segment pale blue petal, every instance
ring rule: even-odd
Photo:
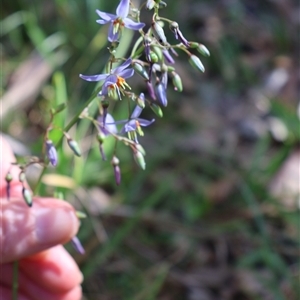
[[[109,28],[108,35],[108,40],[111,42],[117,41],[118,39],[118,32],[114,33],[113,30],[113,24],[111,23]]]
[[[132,20],[128,18],[127,18],[123,20],[124,24],[125,27],[132,30],[138,30],[142,29],[145,25],[145,23],[139,23]]]
[[[150,121],[145,119],[137,118],[136,120],[139,122],[140,126],[145,127],[149,126],[150,125],[156,120],[154,119],[153,119]]]
[[[104,74],[90,75],[86,75],[80,74],[79,77],[87,81],[100,81],[106,78],[108,74]]]
[[[116,13],[118,17],[122,18],[122,19],[127,17],[129,13],[130,1],[128,0],[121,0],[116,10]]]
[[[96,10],[96,12],[99,16],[101,18],[105,21],[106,21],[106,23],[114,20],[118,17],[117,16],[109,13],[103,12],[99,11],[101,10]]]
[[[113,74],[117,74],[118,75],[121,71],[125,69],[130,65],[131,65],[132,59],[130,58],[128,58],[125,62],[116,68],[112,71]]]
[[[125,79],[132,77],[134,74],[134,69],[130,69],[132,68],[124,70],[121,71],[121,73],[120,71],[118,75],[121,77],[123,77]]]
[[[105,133],[103,134],[108,135],[112,133],[114,134],[117,133],[117,128],[115,124],[114,123],[114,119],[111,114],[107,113],[105,120],[105,126],[103,123],[103,116],[99,116],[97,120],[99,123],[99,127],[102,133]]]
[[[138,118],[140,115],[143,109],[139,106],[137,105],[134,109],[132,113],[130,118],[133,119]]]

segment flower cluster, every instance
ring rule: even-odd
[[[50,110],[50,120],[44,136],[42,158],[32,157],[23,164],[16,163],[20,168],[19,181],[22,185],[22,197],[30,208],[33,204],[32,193],[26,188],[25,171],[32,164],[40,164],[45,168],[50,164],[55,168],[59,163],[59,156],[56,148],[61,146],[64,139],[74,155],[81,157],[81,151],[76,141],[71,138],[67,131],[81,118],[86,118],[93,123],[97,131],[97,139],[102,159],[107,160],[103,145],[109,136],[115,139],[116,143],[122,143],[131,149],[134,160],[144,170],[146,166],[145,157],[146,153],[138,138],[144,135],[143,128],[153,124],[155,119],[148,120],[141,117],[144,109],[148,107],[159,117],[163,116],[162,107],[168,106],[168,98],[167,91],[170,81],[175,91],[182,92],[183,86],[180,76],[176,71],[175,64],[175,59],[180,51],[187,55],[190,63],[197,71],[204,72],[204,67],[199,57],[190,51],[196,51],[205,56],[209,56],[209,51],[204,45],[188,40],[181,31],[177,22],[160,16],[160,10],[166,7],[166,3],[160,0],[148,0],[140,7],[154,12],[151,19],[144,23],[140,21],[142,11],[134,6],[130,0],[121,0],[114,14],[95,10],[100,18],[96,22],[102,25],[109,23],[107,39],[110,44],[108,48],[110,55],[106,65],[106,72],[94,75],[79,75],[81,79],[90,82],[100,82],[101,84],[97,91],[99,108],[99,116],[95,118],[88,115],[88,106],[95,97],[91,97],[83,112],[79,112],[64,129],[58,128],[53,124],[55,116],[66,108],[67,104],[63,103]],[[139,37],[132,47],[130,56],[126,58],[116,56],[118,46],[125,28],[139,32]],[[111,112],[112,102],[121,101],[128,101],[128,118],[121,120],[115,120]],[[144,79],[146,94],[133,91],[126,80],[136,75]],[[117,185],[121,184],[121,174],[120,161],[116,154],[116,146],[111,158],[115,179]],[[7,198],[9,201],[11,188],[12,175],[9,170],[5,177]],[[53,143],[50,132],[57,129],[62,133],[59,141]],[[85,253],[78,239],[74,236],[72,243],[79,253]],[[165,33],[167,26],[177,43],[172,44]],[[82,213],[78,213],[78,218],[82,217]]]
[[[188,41],[181,31],[177,22],[164,18],[159,15],[162,8],[166,7],[166,3],[159,0],[148,0],[141,6],[153,11],[152,19],[148,21],[149,25],[140,21],[142,11],[134,6],[130,0],[121,0],[114,14],[96,10],[100,19],[95,22],[102,24],[109,24],[108,35],[110,57],[107,64],[107,72],[95,75],[78,75],[84,80],[91,82],[102,82],[98,95],[101,115],[93,121],[97,129],[99,146],[102,159],[107,160],[103,148],[103,144],[107,136],[113,136],[117,142],[122,142],[132,149],[134,159],[143,170],[146,166],[144,157],[145,151],[139,142],[138,137],[144,134],[142,128],[151,125],[155,120],[147,120],[139,117],[146,106],[151,108],[157,116],[162,117],[163,113],[161,107],[166,107],[168,103],[167,90],[170,78],[175,91],[181,92],[183,88],[182,81],[175,68],[175,58],[180,50],[187,55],[190,63],[195,69],[204,72],[204,67],[199,57],[189,51],[194,49],[204,56],[209,56],[209,52],[205,46],[193,41]],[[137,31],[140,36],[136,41],[132,49],[130,57],[126,58],[114,57],[124,28]],[[118,101],[124,99],[135,102],[135,107],[129,112],[126,120],[114,120],[112,114],[108,112],[111,101]],[[145,81],[145,87],[148,92],[147,99],[143,93],[134,93],[126,80],[135,74],[142,77]],[[111,162],[114,169],[116,183],[119,184],[121,179],[119,160],[114,152]],[[167,24],[177,44],[171,44],[164,33]],[[112,67],[116,63],[120,66]],[[121,124],[122,128],[117,127]]]

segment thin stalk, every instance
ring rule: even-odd
[[[18,286],[19,288],[18,277],[19,269],[18,267],[19,263],[17,260],[13,262],[13,274],[12,291],[12,300],[18,300]]]

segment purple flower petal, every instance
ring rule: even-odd
[[[139,23],[132,20],[128,18],[127,18],[123,20],[124,24],[125,27],[132,30],[138,30],[142,29],[145,25],[145,23]]]
[[[143,109],[139,106],[137,105],[134,109],[132,113],[130,118],[133,119],[138,118],[140,115]]]
[[[114,74],[119,73],[130,65],[131,65],[132,61],[131,57],[130,59],[129,57],[126,61],[116,68],[112,70],[113,75]]]
[[[169,52],[169,51],[165,49],[163,50],[162,51],[164,56],[167,62],[171,64],[174,64],[175,62],[173,58]]]
[[[122,134],[127,133],[125,132],[135,131],[137,127],[136,120],[133,119],[133,120],[128,121],[124,126],[121,131]]]
[[[130,68],[131,69],[127,69],[120,72],[119,73],[118,75],[123,78],[126,79],[132,77],[134,74],[134,70]]]
[[[108,74],[104,74],[90,75],[86,75],[80,74],[79,77],[87,81],[100,81],[106,78]]]
[[[118,130],[117,129],[116,124],[115,126],[115,121],[111,114],[107,113],[105,120],[105,124],[103,124],[103,115],[99,116],[97,119],[97,120],[99,124],[99,128],[102,133],[107,136],[108,135],[112,134],[110,133],[116,134]]]
[[[111,21],[116,19],[117,17],[118,16],[109,13],[103,12],[97,9],[96,12],[99,16],[99,17],[103,19],[104,22],[105,20],[105,23],[104,24]],[[97,20],[96,22],[100,23],[97,21],[103,21],[101,20]]]
[[[121,0],[116,10],[116,12],[117,16],[121,18],[125,18],[127,17],[129,13],[130,1],[128,0]]]
[[[111,42],[113,42],[117,40],[118,38],[118,32],[114,33],[113,30],[113,24],[111,23],[109,28],[108,35],[108,40]]]
[[[150,121],[145,119],[137,118],[136,120],[139,122],[140,126],[145,127],[146,127],[152,124],[155,120],[155,119],[150,120]]]

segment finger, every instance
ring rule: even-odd
[[[5,140],[1,134],[0,135],[0,197],[6,198],[7,197],[6,192],[6,187],[7,183],[5,179],[6,175],[9,171],[11,174],[13,179],[10,184],[11,188],[10,189],[10,193],[12,197],[15,196],[20,196],[22,192],[22,185],[18,180],[20,169],[18,166],[11,164],[16,162],[16,159],[12,151],[10,146],[6,140]]]
[[[73,259],[67,251],[61,246],[57,246],[36,255],[24,259],[20,261],[20,269],[22,272],[24,274],[34,282],[46,290],[51,291],[57,293],[61,293],[66,292],[72,289],[77,286],[82,282],[83,278],[81,273],[78,267]]]
[[[71,239],[76,233],[79,227],[79,223],[74,211],[73,207],[66,202],[50,198],[35,198],[31,209],[22,201],[18,199],[13,199],[9,202],[0,200],[1,205],[0,216],[0,222],[2,229],[0,232],[0,263],[10,262],[28,256],[32,255],[47,249],[56,245],[65,243]]]
[[[51,291],[47,290],[40,286],[30,279],[21,271],[19,274],[18,279],[19,286],[18,291],[18,295],[23,295],[27,297],[31,300],[80,300],[82,295],[81,288],[79,285],[71,289],[64,292],[58,292],[58,293]],[[0,277],[1,286],[7,289],[11,289],[13,279],[12,264],[5,264],[0,267],[2,271]],[[65,280],[69,280],[66,277]],[[8,298],[9,300],[12,298]]]

